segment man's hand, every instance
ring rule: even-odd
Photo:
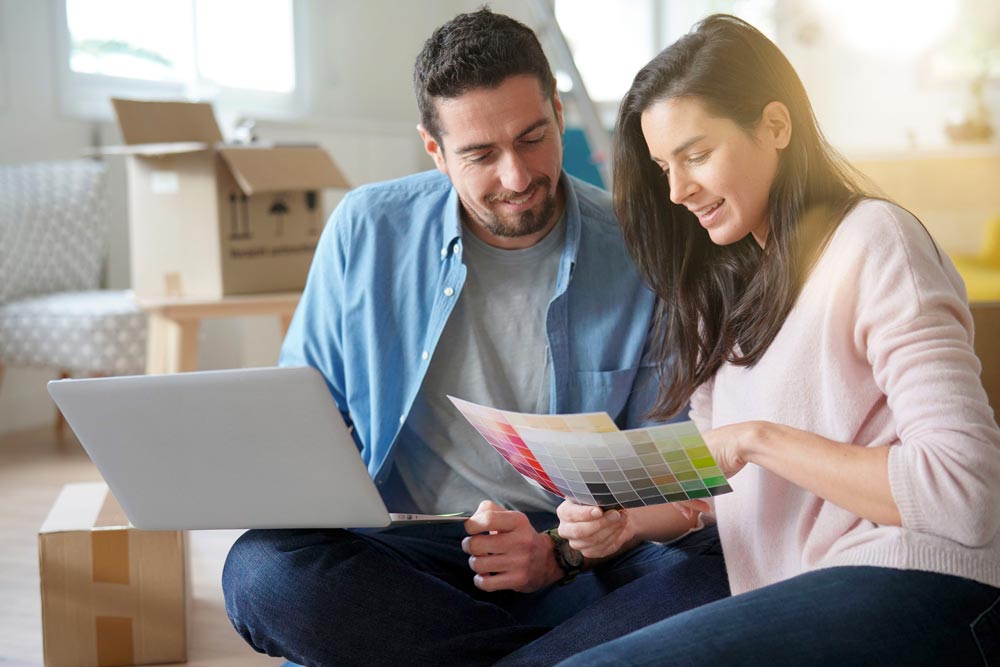
[[[487,592],[508,589],[524,593],[533,592],[556,582],[563,576],[555,560],[553,540],[546,535],[537,533],[524,513],[506,510],[492,501],[483,501],[472,516],[465,523],[465,529],[471,535],[462,541],[462,549],[470,555],[469,564],[475,575],[474,582],[477,587]]]

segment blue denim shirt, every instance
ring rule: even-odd
[[[449,353],[435,347],[465,281],[459,198],[445,175],[432,171],[357,188],[343,198],[321,236],[304,292],[282,348],[280,365],[310,365],[323,373],[334,400],[348,423],[371,475],[386,497],[393,449],[433,355]],[[656,392],[654,366],[644,356],[654,303],[653,295],[640,280],[625,247],[606,192],[563,174],[566,202],[566,244],[561,256],[555,290],[548,305],[546,328],[552,365],[551,412],[607,411],[623,428],[639,425]]]

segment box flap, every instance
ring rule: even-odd
[[[212,144],[222,141],[222,135],[213,113],[212,106],[208,103],[200,103],[165,101],[146,101],[111,98],[125,144],[141,144],[183,142],[200,142]]]
[[[220,154],[227,164],[240,187],[247,194],[266,192],[317,190],[331,187],[346,188],[350,186],[328,153],[320,147],[302,147],[277,146],[269,148],[251,147],[228,147],[219,149]]]
[[[118,146],[103,147],[89,152],[90,155],[138,155],[150,157],[206,151],[213,150],[213,145],[205,142],[174,142],[170,143],[148,143]]]
[[[76,483],[66,484],[62,489],[40,530],[39,534],[81,530],[91,530],[95,525],[108,495],[108,488],[104,482],[94,482],[90,483]]]

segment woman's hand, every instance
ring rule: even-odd
[[[759,442],[763,439],[765,429],[771,425],[766,422],[743,422],[713,429],[702,434],[703,439],[726,478],[732,477],[745,467],[749,449],[755,442]]]
[[[699,515],[711,511],[711,506],[708,502],[698,499],[683,501],[677,501],[670,503],[671,507],[675,508],[681,516],[690,521],[696,522]]]
[[[602,558],[615,554],[632,541],[635,535],[627,510],[602,510],[597,507],[581,505],[567,499],[559,505],[556,512],[560,520],[559,531],[560,536],[568,540],[571,547],[582,553],[586,558]]]

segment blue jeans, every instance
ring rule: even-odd
[[[1000,589],[953,576],[875,567],[839,567],[802,574],[789,580],[692,609],[582,653],[561,663],[558,667],[614,667],[715,665],[738,666],[856,666],[892,667],[1000,665]]]
[[[712,526],[668,545],[646,544],[578,576],[573,582],[524,595],[510,591],[484,592],[473,586],[473,574],[460,544],[465,534],[461,523],[396,527],[382,531],[312,530],[249,530],[233,545],[223,571],[223,587],[227,611],[235,628],[255,650],[306,665],[408,665],[491,665],[508,655],[513,664],[552,664],[585,648],[620,636],[672,615],[730,594],[716,529]],[[610,593],[630,591],[649,598],[649,604],[609,616],[599,611]],[[662,572],[673,573],[655,582],[696,579],[703,583],[681,599],[668,589],[655,594],[650,576]],[[557,524],[551,514],[528,515],[538,531]],[[530,646],[555,628],[560,632],[552,643],[538,644],[537,655]]]

